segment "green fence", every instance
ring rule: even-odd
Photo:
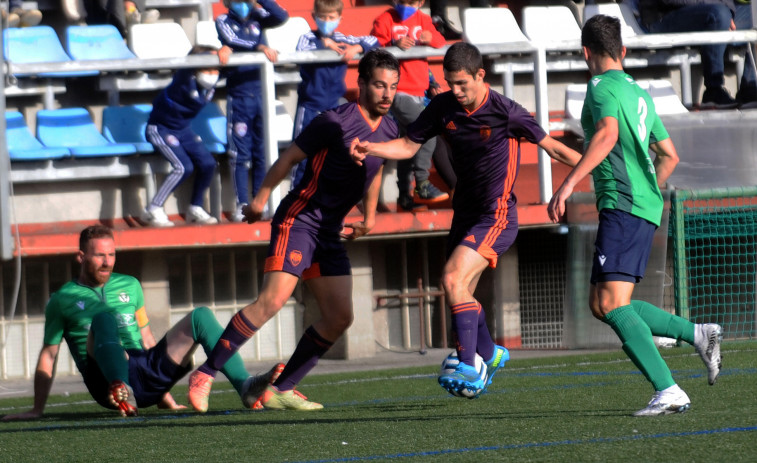
[[[670,230],[673,246],[675,298],[676,310],[678,314],[698,323],[716,322],[724,327],[724,336],[730,339],[754,339],[757,313],[756,303],[757,283],[757,186],[704,190],[675,190],[671,198],[671,211]]]

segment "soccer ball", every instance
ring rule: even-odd
[[[444,360],[441,365],[440,376],[453,373],[459,364],[459,360],[457,355],[457,351],[452,351]],[[481,379],[485,381],[487,373],[487,366],[482,357],[478,353],[475,356],[475,366]],[[477,397],[482,391],[482,389],[474,391],[463,389],[457,394],[453,394],[456,395],[471,398]]]

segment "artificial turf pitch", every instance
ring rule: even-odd
[[[94,404],[87,394],[51,397],[44,419],[21,422],[0,422],[0,462],[280,462],[360,462],[364,461],[443,462],[541,461],[548,462],[594,461],[599,462],[757,462],[757,341],[723,343],[724,368],[715,386],[708,386],[704,365],[690,346],[662,350],[677,382],[691,398],[692,408],[683,414],[637,419],[630,414],[645,406],[654,391],[622,352],[524,360],[518,360],[517,350],[485,394],[474,400],[451,397],[438,386],[434,367],[309,376],[299,387],[304,394],[324,404],[325,410],[312,412],[243,410],[239,398],[226,382],[215,385],[208,414],[144,408],[137,418],[125,419]],[[25,410],[31,407],[31,398],[0,400],[0,415]],[[177,387],[173,396],[185,404],[186,387]]]

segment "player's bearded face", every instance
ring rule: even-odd
[[[90,241],[86,252],[79,251],[79,259],[81,263],[81,272],[80,279],[82,283],[92,286],[101,286],[107,282],[111,276],[115,260],[115,245],[113,240],[109,238],[98,238]]]
[[[396,93],[399,80],[399,73],[395,70],[390,70],[382,68],[378,68],[373,71],[372,79],[367,83],[360,81],[359,85],[361,92],[361,98],[364,108],[368,111],[371,116],[376,117],[382,116],[387,114],[391,107]]]

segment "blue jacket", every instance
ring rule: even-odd
[[[347,69],[347,63],[341,62],[324,63],[300,64],[301,82],[298,87],[298,105],[321,112],[338,106],[339,100],[346,93],[345,77]],[[352,35],[348,36],[336,30],[329,38],[336,42],[351,45],[359,44],[363,49],[363,54],[379,46],[378,39],[370,35],[357,37]],[[297,46],[297,51],[325,50],[322,35],[317,29],[301,36]]]
[[[258,4],[263,8],[253,7],[247,19],[240,19],[232,10],[216,19],[216,27],[221,44],[228,46],[235,52],[251,52],[256,51],[257,46],[261,44],[267,45],[262,33],[264,28],[271,28],[283,24],[289,17],[288,13],[273,0],[259,0]],[[260,82],[259,68],[256,64],[247,66],[231,67],[225,68],[223,76],[227,78],[227,94],[238,97],[246,94],[259,92]]]
[[[179,130],[190,126],[192,120],[213,97],[214,89],[207,90],[197,85],[195,76],[196,70],[187,68],[177,70],[171,83],[153,100],[153,108],[148,120],[148,124],[162,126],[174,130]]]

